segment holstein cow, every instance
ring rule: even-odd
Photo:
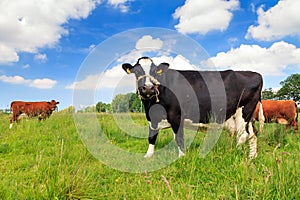
[[[13,101],[11,104],[11,108],[10,108],[13,115],[11,119],[10,120],[10,128],[12,128],[14,120],[15,121],[19,122],[19,116],[23,114],[24,114],[31,118],[31,117],[35,117],[38,116],[39,118],[39,120],[44,119],[45,119],[51,115],[52,113],[57,107],[56,105],[60,103],[55,101],[56,100],[52,100],[49,102],[44,101],[40,102],[29,102],[17,101]]]
[[[244,143],[249,138],[250,150],[249,157],[253,158],[257,156],[257,144],[256,131],[253,126],[252,122],[256,104],[261,101],[262,80],[262,76],[258,73],[247,71],[234,71],[230,70],[218,72],[219,71],[182,71],[169,69],[169,63],[162,63],[157,66],[153,63],[152,59],[145,57],[140,57],[135,65],[126,63],[121,66],[128,74],[133,73],[136,77],[137,91],[143,103],[146,113],[146,117],[149,123],[149,134],[148,138],[149,146],[147,152],[144,157],[151,157],[154,152],[154,147],[159,130],[171,127],[174,133],[174,138],[179,150],[179,157],[184,155],[184,150],[183,125],[185,120],[195,125],[204,124],[214,121],[214,122],[221,123],[225,121],[234,126],[233,130],[237,132],[238,145]]]
[[[286,129],[293,127],[295,131],[295,133],[298,133],[298,117],[297,104],[292,100],[262,100],[263,115],[264,115],[265,120],[264,120],[266,123],[273,122],[286,125]],[[258,115],[259,109],[259,105],[257,105],[254,116],[255,120],[258,120],[259,114]],[[263,124],[260,127],[262,130]]]

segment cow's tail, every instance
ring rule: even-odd
[[[263,102],[259,101],[259,105],[258,116],[260,131],[260,133],[262,133],[264,125],[265,118],[264,116],[262,103]]]

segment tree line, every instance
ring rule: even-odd
[[[119,94],[114,97],[111,103],[107,103],[99,102],[94,106],[89,106],[85,108],[82,112],[104,112],[109,113],[113,112],[117,113],[128,112],[144,112],[141,100],[137,97],[139,96],[135,93],[130,93],[126,94]],[[270,88],[264,89],[262,92],[262,99],[286,100],[293,100],[300,104],[300,74],[292,74],[283,81],[280,82],[281,88],[277,92]]]
[[[262,99],[266,99],[283,100],[293,100],[298,103],[300,103],[300,74],[292,74],[283,81],[280,82],[281,87],[282,86],[277,92],[272,89],[273,88],[268,88],[262,91]]]
[[[144,109],[141,101],[136,93],[129,93],[125,94],[119,94],[114,97],[111,103],[104,103],[100,101],[94,106],[89,106],[78,112],[93,112],[110,113],[114,112],[115,113],[134,112],[144,112]]]

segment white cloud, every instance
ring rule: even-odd
[[[186,0],[185,4],[181,7],[177,8],[173,16],[175,19],[179,19],[179,23],[175,27],[178,31],[185,34],[192,33],[206,34],[208,32],[214,30],[218,30],[222,31],[226,30],[232,18],[232,11],[239,8],[239,0],[231,0],[227,1],[223,0],[209,0],[205,1],[193,0]]]
[[[218,53],[215,57],[210,58],[205,64],[211,64],[215,65],[219,69],[249,70],[259,72],[264,75],[275,76],[284,74],[284,70],[289,67],[298,67],[300,70],[300,48],[298,48],[294,45],[283,41],[274,43],[268,48],[264,48],[258,45],[242,45],[238,48],[225,52]]]
[[[4,63],[17,62],[19,61],[19,57],[16,51],[12,48],[6,45],[1,44],[1,40],[0,43],[0,63]]]
[[[67,86],[66,85],[66,89],[87,90],[97,90],[107,88],[114,88],[126,86],[132,84],[135,80],[134,76],[128,76],[122,68],[120,64],[106,71],[99,74],[93,74],[89,75],[84,79],[80,81],[75,82]]]
[[[25,52],[36,53],[40,47],[51,47],[55,45],[63,35],[67,35],[68,32],[62,25],[67,23],[71,19],[77,19],[86,18],[95,7],[101,0],[75,0],[69,1],[51,0],[53,1],[43,0],[38,1],[32,0],[16,0],[12,1],[8,0],[0,1],[0,25],[1,29],[0,38],[0,63],[19,62],[18,52]]]
[[[27,79],[22,78],[24,77],[18,76],[9,76],[4,75],[0,76],[0,81],[12,84],[24,85],[40,89],[50,89],[56,85],[57,81],[46,78],[40,79],[33,79],[35,80]]]
[[[132,62],[136,61],[136,59],[142,56],[144,52],[151,52],[156,51],[161,49],[164,44],[164,43],[161,39],[157,38],[156,39],[149,35],[144,35],[136,42],[135,49],[118,59],[118,62]]]
[[[108,0],[108,2],[109,4],[114,6],[115,7],[120,9],[121,11],[121,12],[125,13],[129,11],[129,7],[130,6],[126,5],[126,3],[132,1],[130,0]]]
[[[163,45],[163,40],[162,42],[159,38],[153,39],[153,37],[149,35],[144,35],[142,38],[137,41],[136,45],[136,49],[148,49],[155,50],[160,49]]]
[[[191,64],[188,59],[181,55],[178,55],[174,57],[168,56],[164,56],[156,57],[152,58],[153,62],[157,65],[164,62],[169,64],[171,66],[168,68],[172,69],[181,70],[197,70],[198,68],[194,65]]]
[[[246,38],[253,38],[259,40],[263,40],[268,41],[282,38],[289,35],[300,36],[300,19],[299,14],[300,0],[280,0],[275,6],[266,11],[263,10],[263,6],[258,8],[257,12],[258,16],[258,25],[251,25],[248,29],[247,33]]]
[[[41,89],[50,89],[56,85],[57,81],[46,78],[42,78],[44,79],[37,79],[30,81],[30,82],[29,86]]]
[[[47,55],[45,54],[37,54],[34,56],[34,60],[42,62],[46,62],[47,60]]]

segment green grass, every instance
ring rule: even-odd
[[[0,199],[300,199],[300,137],[289,130],[287,131],[279,124],[266,124],[263,134],[258,135],[258,157],[250,162],[248,158],[248,144],[236,149],[236,138],[230,138],[228,132],[224,131],[213,149],[203,158],[199,158],[199,151],[206,133],[198,133],[195,137],[193,142],[188,149],[185,156],[160,169],[151,172],[133,173],[119,171],[103,164],[90,153],[81,140],[76,128],[72,115],[55,113],[47,120],[40,122],[36,119],[23,120],[9,131],[9,115],[0,114]],[[111,144],[132,153],[145,153],[148,146],[145,134],[139,134],[147,124],[144,115],[135,114],[130,116],[133,122],[140,125],[138,128],[132,128],[127,118],[121,115],[117,116],[124,130],[131,130],[131,135],[127,134],[117,126],[112,115],[106,114],[98,114],[97,119]],[[170,129],[162,131],[159,135],[156,148],[161,149],[173,140],[173,134]],[[156,161],[154,157],[144,161],[148,164]],[[92,133],[86,137],[92,141],[95,135]],[[173,152],[177,154],[176,147]]]

